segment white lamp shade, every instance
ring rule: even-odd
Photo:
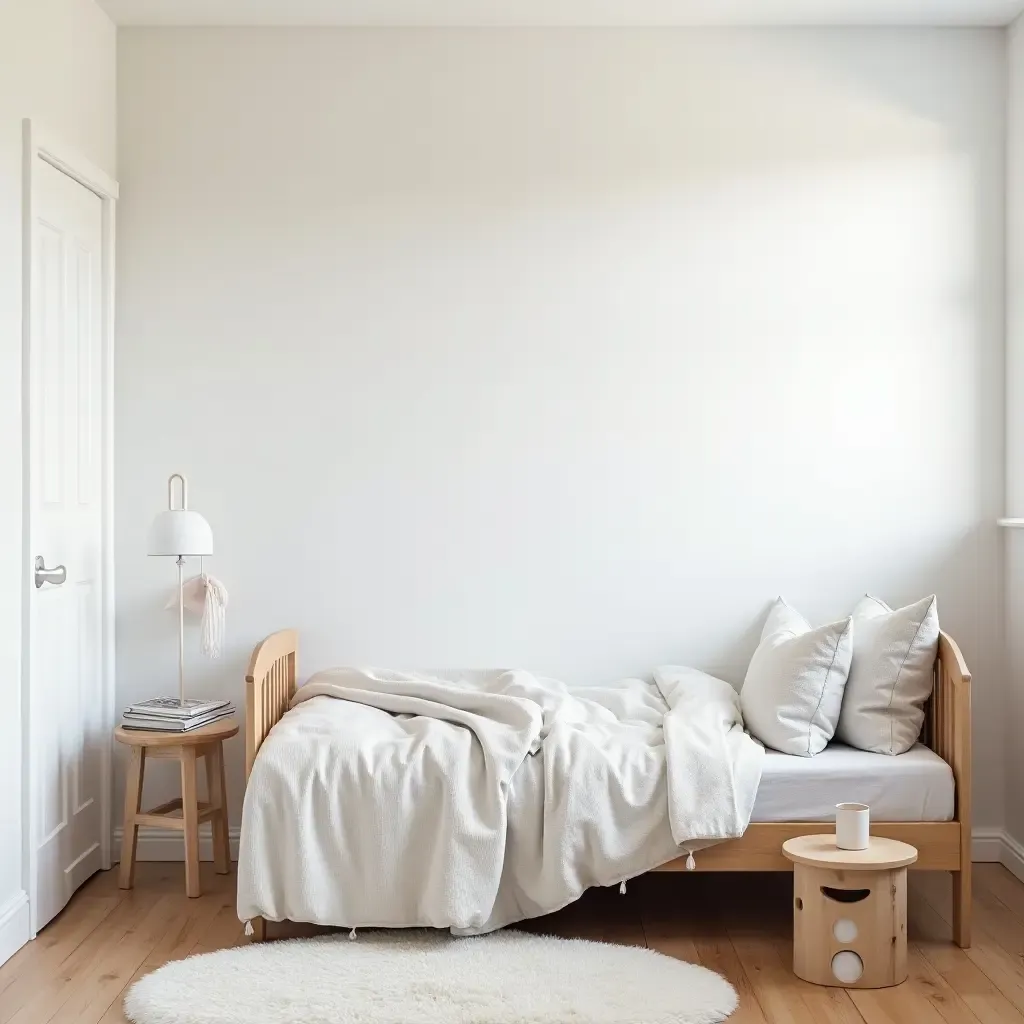
[[[209,556],[213,554],[212,530],[205,518],[198,512],[186,509],[170,509],[160,513],[155,517],[149,530],[148,543],[148,554],[152,556]]]

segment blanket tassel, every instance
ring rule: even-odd
[[[626,895],[627,889],[627,884],[626,880],[622,880],[619,887],[619,891],[620,895]]]
[[[254,929],[251,920],[246,920],[244,928],[244,934],[250,937],[254,935]]]
[[[357,932],[356,928],[352,928],[348,936],[350,941],[357,941]]]
[[[696,866],[694,857],[692,852],[688,850],[688,854],[685,865],[687,871],[691,871],[695,870]]]

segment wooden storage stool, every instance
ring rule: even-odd
[[[212,822],[215,871],[226,875],[230,869],[226,792],[222,742],[238,733],[238,724],[231,718],[186,733],[131,730],[118,726],[114,733],[116,740],[130,747],[131,759],[127,773],[122,848],[119,873],[119,886],[123,889],[133,888],[138,830],[139,826],[167,827],[180,830],[184,833],[186,894],[190,897],[200,897],[198,829],[200,823],[208,820]],[[145,764],[148,759],[171,759],[180,761],[182,796],[145,812],[141,810]],[[197,760],[205,758],[208,802],[199,802],[197,792]]]
[[[850,988],[878,988],[898,985],[907,978],[907,867],[918,859],[915,847],[887,838],[871,837],[866,850],[854,851],[837,849],[835,834],[794,837],[783,844],[783,854],[794,863],[794,973],[805,981],[820,985]]]

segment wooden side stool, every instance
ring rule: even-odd
[[[793,838],[783,844],[783,854],[794,863],[794,974],[806,981],[819,985],[863,989],[900,985],[907,978],[907,867],[916,861],[918,854],[914,846],[886,838],[871,837],[866,850],[852,851],[837,848],[835,835],[813,835]]]
[[[222,742],[237,734],[239,727],[232,717],[187,733],[132,730],[118,726],[113,733],[118,741],[130,747],[131,759],[127,773],[122,848],[119,872],[119,887],[130,890],[134,883],[138,828],[142,826],[169,827],[184,833],[186,894],[190,897],[201,896],[199,869],[198,828],[200,823],[208,820],[212,822],[215,871],[226,875],[230,870],[226,791]],[[141,810],[145,764],[148,759],[170,759],[180,761],[182,796],[145,812]],[[199,758],[205,758],[208,802],[198,801],[196,764]]]

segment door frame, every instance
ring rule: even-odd
[[[41,160],[96,194],[102,202],[101,317],[101,511],[101,686],[104,721],[113,729],[115,714],[114,553],[113,531],[114,453],[113,419],[115,280],[115,212],[120,188],[114,179],[41,126],[37,120],[23,119],[22,274],[22,543],[23,555],[21,680],[22,785],[22,876],[30,911],[30,938],[37,934],[35,892],[38,873],[34,847],[36,781],[33,770],[31,724],[32,720],[30,607],[32,571],[31,530],[31,350],[33,326],[34,238],[36,175]],[[101,863],[106,870],[111,866],[112,735],[100,748],[101,818]]]

